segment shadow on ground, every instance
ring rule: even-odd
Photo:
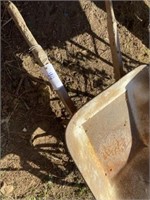
[[[147,47],[149,47],[149,39],[148,35],[149,35],[148,29],[149,21],[149,10],[148,6],[143,2],[145,1],[113,1],[114,12],[116,17],[117,21],[124,26],[134,35],[141,40],[143,44]],[[94,1],[95,5],[102,9],[106,12],[105,6],[104,2],[100,1]]]

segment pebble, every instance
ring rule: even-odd
[[[8,185],[5,183],[4,182],[0,190],[0,192],[4,195],[8,195],[13,192],[14,188],[12,185]]]
[[[27,132],[27,129],[25,128],[22,129],[23,132]]]

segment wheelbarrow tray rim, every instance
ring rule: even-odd
[[[66,141],[68,149],[72,157],[83,177],[87,183],[92,192],[96,198],[97,199],[101,199],[103,198],[100,193],[101,192],[96,193],[100,189],[100,186],[105,195],[107,192],[108,188],[107,188],[103,186],[107,184],[109,187],[109,179],[108,181],[104,175],[103,177],[101,171],[102,173],[103,169],[101,165],[100,167],[99,161],[94,152],[94,150],[88,139],[88,138],[83,127],[83,124],[103,109],[121,95],[126,92],[127,88],[127,86],[131,80],[145,68],[149,68],[148,67],[147,65],[141,65],[126,75],[114,84],[94,98],[86,104],[80,109],[77,112],[72,118],[66,129]],[[103,199],[107,199],[106,195]],[[92,173],[89,173],[91,169]],[[99,178],[97,177],[101,177],[101,181]],[[76,148],[80,148],[81,149],[76,149]],[[88,171],[88,175],[87,177],[87,173]],[[86,167],[85,165],[86,162]],[[88,167],[87,165],[88,162]],[[96,185],[95,183],[96,180]],[[92,186],[95,185],[94,187]],[[112,192],[111,190],[110,193]]]

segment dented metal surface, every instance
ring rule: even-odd
[[[149,126],[148,122],[149,114],[149,68],[146,66],[140,66],[128,74],[108,89],[96,97],[78,111],[74,116],[67,127],[66,136],[66,140],[69,151],[79,169],[92,192],[97,200],[138,199],[142,197],[142,199],[149,199],[149,181],[147,181],[149,178],[149,152],[148,148],[149,142]]]

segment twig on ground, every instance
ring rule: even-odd
[[[2,37],[1,36],[1,40],[7,44],[9,47],[10,44]]]
[[[11,74],[8,68],[6,66],[6,72],[11,81],[13,81],[12,76],[11,78]]]
[[[30,89],[28,90],[27,90],[21,93],[17,98],[19,99],[25,94],[31,92],[35,92],[35,89]]]
[[[26,102],[21,98],[20,99],[23,103],[25,106],[28,112],[30,109],[30,108]]]
[[[5,26],[14,19],[12,17],[6,21],[1,27],[2,30],[4,27]],[[3,14],[3,18],[5,13],[6,7],[5,9]],[[20,10],[20,14],[22,11],[23,10]]]
[[[3,29],[5,25],[6,26],[11,20],[12,22],[12,18],[11,18],[5,22],[2,26],[1,28]]]
[[[6,8],[4,6],[4,10],[1,17],[1,21],[3,21],[4,16],[6,12]]]
[[[11,118],[19,104],[20,103],[17,103],[14,108],[12,112],[4,119],[1,120],[1,124],[5,123],[5,125],[7,133],[7,137],[8,139],[10,135],[9,124]]]
[[[22,78],[20,80],[16,91],[15,94],[16,95],[18,96],[18,94],[22,84],[25,77],[23,75]]]

